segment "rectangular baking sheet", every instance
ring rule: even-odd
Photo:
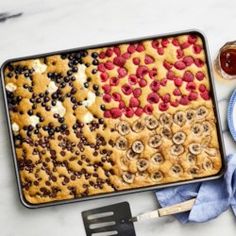
[[[4,73],[4,68],[8,63],[30,59],[35,59],[53,55],[60,54],[71,53],[75,51],[82,50],[112,46],[120,44],[129,43],[133,43],[145,40],[158,39],[162,38],[175,37],[180,36],[186,34],[196,34],[202,38],[205,53],[206,61],[207,68],[209,77],[212,94],[212,99],[216,120],[217,120],[216,125],[220,151],[222,159],[225,157],[225,153],[220,121],[216,95],[213,79],[211,72],[211,66],[209,60],[209,53],[206,40],[203,34],[196,30],[189,30],[180,32],[161,35],[157,35],[139,38],[120,41],[89,46],[60,51],[42,54],[18,58],[10,59],[4,62],[1,68],[1,74],[3,93],[4,98],[7,121],[10,140],[15,170],[17,180],[18,188],[20,199],[24,206],[31,208],[37,208],[41,207],[50,206],[81,201],[100,198],[115,196],[123,194],[140,192],[160,189],[161,188],[180,185],[184,184],[210,180],[216,179],[222,176],[225,169],[224,160],[222,160],[222,167],[220,172],[216,175],[208,177],[198,178],[192,180],[182,181],[177,182],[168,184],[162,184],[155,186],[144,187],[133,189],[126,190],[122,190],[117,192],[106,193],[73,199],[44,203],[36,204],[31,204],[27,202],[23,195],[18,164],[17,165],[17,160],[14,143],[14,138],[12,133],[11,124],[8,105],[6,92],[5,88]]]

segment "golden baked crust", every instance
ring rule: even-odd
[[[213,105],[210,94],[211,91],[202,39],[196,35],[182,35],[182,36],[150,40],[132,44],[124,44],[108,47],[79,51],[61,55],[48,56],[43,58],[31,59],[9,63],[4,71],[9,110],[24,198],[32,204],[63,200],[104,193],[174,182],[215,175],[221,170],[222,162],[217,135]]]

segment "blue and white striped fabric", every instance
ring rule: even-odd
[[[176,217],[179,221],[183,223],[194,222],[205,222],[215,218],[219,215],[226,210],[231,207],[236,217],[236,155],[230,155],[227,159],[227,168],[224,176],[219,179],[200,183],[189,184],[180,186],[167,188],[156,192],[157,199],[162,207],[163,207],[178,203],[188,200],[192,198],[196,198],[196,201],[191,211],[186,213],[177,214]]]

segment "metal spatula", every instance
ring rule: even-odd
[[[136,236],[134,226],[134,222],[152,219],[179,213],[189,211],[192,207],[196,199],[192,199],[187,201],[167,207],[158,209],[153,211],[149,212],[133,217],[132,217],[129,202],[123,202],[111,205],[82,212],[82,215],[87,236],[109,236],[113,235],[124,236]]]

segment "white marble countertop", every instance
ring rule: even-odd
[[[5,60],[12,57],[23,56],[93,44],[117,40],[176,31],[194,28],[202,30],[206,34],[213,60],[218,49],[225,41],[236,40],[236,30],[234,30],[236,23],[236,0],[205,0],[204,2],[183,0],[175,1],[165,0],[161,1],[149,0],[92,0],[88,1],[78,0],[6,0],[0,0],[0,12],[7,12],[12,13],[23,12],[22,16],[0,23],[0,64]],[[51,235],[55,236],[66,235],[76,235],[81,236],[85,235],[80,213],[84,210],[125,200],[130,202],[133,214],[155,209],[157,205],[153,192],[149,192],[91,201],[46,208],[37,210],[28,210],[20,204],[18,197],[4,113],[3,104],[1,100],[0,109],[0,127],[1,131],[0,140],[0,187],[1,191],[0,198],[0,236],[34,236]],[[182,235],[200,236],[210,235],[219,236],[223,233],[228,236],[235,235],[236,223],[233,213],[229,210],[209,223],[182,225],[172,217],[167,217],[154,222],[141,223],[136,225],[137,236],[166,235]],[[236,86],[236,82],[216,81],[217,92],[224,132],[224,137],[228,154],[236,151],[236,146],[229,134],[225,119],[225,113],[229,96],[232,91]]]

